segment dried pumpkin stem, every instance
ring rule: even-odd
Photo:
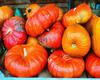
[[[24,57],[28,56],[27,55],[27,51],[25,47],[24,49]]]

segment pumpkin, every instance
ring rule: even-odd
[[[28,37],[27,44],[32,45],[40,44],[39,43],[37,39],[32,37]]]
[[[27,18],[32,17],[40,8],[40,6],[39,5],[34,3],[35,4],[31,4],[27,6],[25,11]]]
[[[95,53],[91,52],[86,59],[86,69],[89,74],[93,77],[100,78],[100,58],[95,55]]]
[[[87,22],[86,27],[86,28],[89,32],[91,34],[92,40],[92,48],[96,55],[100,57],[100,40],[99,42],[100,36],[100,17],[99,17],[95,15],[93,15],[91,19]]]
[[[93,27],[92,29],[93,26],[92,26],[98,18],[98,15],[97,17],[94,13],[91,18],[89,20],[85,25],[85,27],[91,36],[92,36],[92,31]]]
[[[84,70],[85,66],[84,60],[81,58],[77,58],[71,57],[61,50],[57,50],[53,52],[48,59],[48,68],[49,72],[53,75],[51,76],[58,77],[63,77],[70,78],[81,77],[82,74]]]
[[[65,13],[65,15],[63,17],[62,22],[65,27],[67,27],[74,24],[79,23],[83,24],[84,23],[85,23],[91,18],[92,14],[91,8],[90,8],[88,4],[83,3],[83,4],[78,5],[76,8],[72,9]]]
[[[63,11],[60,7],[59,9],[59,15],[57,19],[58,21],[62,20],[63,15]]]
[[[43,34],[38,37],[39,42],[43,45],[48,48],[59,48],[61,45],[62,37],[64,30],[64,29],[61,23],[60,22],[56,22],[52,27],[50,30],[51,31],[44,32]]]
[[[8,6],[1,6],[0,9],[0,29],[2,26],[4,21],[12,17],[13,15],[13,10]]]
[[[26,44],[24,45],[17,45],[13,47],[9,50],[8,51],[6,54],[5,59],[5,68],[9,71],[11,75],[19,77],[29,77],[36,76],[42,71],[46,64],[48,55],[46,50],[41,46],[37,44],[36,45],[32,45]]]
[[[37,11],[35,15],[33,15],[30,19],[29,17],[26,23],[25,27],[27,34],[28,34],[33,37],[35,37],[41,34],[49,27],[50,27],[50,25],[56,21],[58,17],[59,13],[59,8],[54,4],[47,4],[47,5],[41,8]]]
[[[5,21],[3,26],[2,31],[4,43],[6,48],[9,49],[18,44],[21,44],[25,42],[27,36],[25,30],[24,31],[24,26],[25,22],[24,19],[16,16],[17,17],[13,17]]]
[[[69,54],[71,56],[78,57],[82,57],[86,55],[90,49],[91,44],[90,37],[88,33],[85,28],[78,24],[74,24],[74,25],[69,26],[64,32],[62,40],[62,44],[63,50],[67,53],[65,54]]]

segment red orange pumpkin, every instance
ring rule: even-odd
[[[90,8],[88,4],[83,3],[83,4],[78,5],[76,8],[72,9],[65,13],[65,16],[64,14],[62,22],[65,27],[67,27],[74,24],[78,23],[82,23],[80,24],[85,23],[91,18],[92,14],[91,8]]]
[[[47,5],[41,8],[37,11],[35,15],[30,18],[29,17],[26,23],[25,27],[27,34],[28,34],[33,37],[35,37],[39,35],[45,31],[43,30],[46,30],[49,26],[50,28],[50,25],[56,21],[59,15],[59,8],[54,4],[47,4]]]
[[[49,31],[45,32],[41,35],[38,37],[38,39],[43,46],[50,48],[59,48],[61,45],[62,37],[64,30],[64,29],[61,23],[60,22],[56,22]]]
[[[63,50],[67,53],[65,54],[69,54],[71,56],[78,57],[82,57],[86,55],[90,49],[91,43],[90,37],[88,33],[85,29],[85,28],[78,24],[74,24],[74,25],[69,26],[64,32],[62,40],[62,44]]]
[[[26,34],[24,27],[25,22],[24,19],[16,16],[17,17],[13,17],[5,21],[3,26],[2,31],[4,43],[6,48],[9,49],[18,44],[21,44],[25,42],[26,40],[27,35]]]
[[[35,45],[31,45],[27,44],[25,45],[17,45],[12,48],[9,50],[8,51],[6,54],[5,59],[5,68],[9,71],[11,75],[19,77],[27,77],[36,76],[42,71],[46,64],[48,55],[45,49],[41,46],[37,44]]]
[[[86,59],[86,69],[89,74],[93,77],[100,78],[100,58],[96,56],[93,52],[91,52]]]
[[[84,70],[85,66],[84,60],[81,58],[75,58],[71,57],[61,50],[57,50],[53,52],[48,59],[48,68],[49,72],[53,75],[51,76],[58,77],[62,77],[60,78],[64,77],[69,78],[81,77],[82,74]]]

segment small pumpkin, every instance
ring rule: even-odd
[[[69,27],[68,26],[78,23],[82,23],[81,24],[85,23],[91,18],[92,14],[92,13],[91,9],[89,5],[85,3],[78,5],[76,8],[72,9],[65,13],[65,15],[63,17],[62,22],[65,27]]]
[[[0,29],[2,26],[4,21],[12,17],[13,15],[13,10],[8,6],[1,6],[0,9]]]
[[[19,17],[15,16],[17,17],[13,17],[5,21],[2,29],[3,38],[5,47],[8,49],[9,49],[18,44],[22,44],[23,43],[26,41],[26,37],[27,37],[24,27],[25,22],[23,18]]]
[[[48,68],[49,72],[53,75],[52,76],[56,77],[60,77],[63,78],[61,77],[72,78],[81,77],[82,74],[84,70],[85,66],[84,60],[81,58],[77,58],[71,57],[61,50],[57,50],[53,52],[48,59]]]
[[[25,27],[27,34],[28,34],[33,37],[35,37],[43,33],[46,29],[50,27],[50,25],[54,23],[57,19],[59,15],[59,8],[54,4],[47,4],[47,5],[41,8],[37,11],[35,15],[33,15],[30,19],[29,17],[26,23]]]
[[[78,57],[82,57],[86,55],[90,49],[91,43],[90,37],[86,29],[80,25],[79,24],[75,24],[70,26],[64,31],[64,32],[62,40],[62,44],[63,50],[67,53],[65,54],[69,54],[71,56]]]
[[[100,78],[100,58],[95,55],[95,53],[91,52],[86,59],[86,69],[89,74],[93,77],[98,78]]]
[[[31,4],[27,6],[25,11],[27,18],[32,17],[40,8],[40,6],[39,5],[34,3],[35,4]]]
[[[41,35],[38,37],[38,39],[42,45],[46,46],[44,47],[53,48],[59,48],[61,45],[62,37],[64,30],[64,29],[61,23],[60,22],[56,22],[49,31],[45,32]]]
[[[5,59],[5,67],[10,73],[11,74],[14,76],[21,77],[29,77],[36,76],[42,71],[46,64],[48,55],[46,50],[44,49],[46,48],[44,48],[38,44],[34,45],[28,45],[32,43],[30,43],[22,45],[17,45],[13,47],[9,50],[8,51],[6,54]]]

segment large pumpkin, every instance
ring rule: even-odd
[[[92,48],[94,51],[96,55],[100,57],[100,17],[95,16],[93,17],[92,18],[87,24],[89,26],[86,28],[90,28],[90,31],[92,35],[91,34],[92,40]]]
[[[21,77],[27,77],[36,76],[42,71],[46,64],[48,55],[45,49],[41,46],[37,44],[35,45],[28,45],[31,43],[29,43],[25,45],[17,45],[12,48],[9,50],[8,51],[6,54],[5,59],[5,67],[10,73],[11,74],[14,76]]]
[[[61,45],[62,37],[64,30],[64,29],[61,23],[60,22],[56,22],[52,27],[50,30],[50,31],[45,32],[41,35],[38,37],[38,39],[42,45],[46,46],[44,47],[53,48],[59,48]]]
[[[92,14],[91,8],[90,8],[88,4],[87,4],[84,3],[79,5],[75,8],[70,10],[66,13],[65,14],[63,17],[63,18],[62,22],[65,27],[67,27],[73,24],[78,23],[86,23],[90,18]]]
[[[2,27],[3,22],[13,16],[13,11],[10,7],[6,6],[1,6],[0,9],[0,27]]]
[[[48,59],[48,68],[50,73],[55,77],[69,77],[67,78],[81,77],[82,74],[84,70],[85,64],[84,65],[84,60],[81,58],[75,58],[71,57],[63,52],[62,50],[57,50],[53,52]]]
[[[48,28],[49,26],[50,28],[50,25],[56,21],[59,15],[59,8],[54,4],[47,4],[47,5],[39,9],[36,13],[36,14],[29,18],[28,19],[25,26],[27,32],[30,36],[35,37],[39,35],[44,32],[44,30]]]
[[[100,58],[98,57],[92,52],[92,54],[91,52],[89,56],[88,54],[88,57],[86,59],[86,69],[89,74],[93,77],[100,78]]]
[[[85,28],[78,24],[74,24],[74,25],[69,26],[65,31],[63,35],[62,41],[62,45],[63,49],[66,53],[66,54],[70,54],[68,55],[76,57],[81,57],[85,56],[88,52],[90,48],[91,43],[89,34],[88,33],[85,29]]]
[[[9,49],[14,46],[18,44],[21,44],[25,42],[26,38],[26,33],[24,29],[24,26],[25,22],[22,18],[18,17],[13,17],[5,21],[4,25],[3,26],[2,31],[4,43],[6,48]]]
[[[32,17],[40,8],[40,6],[39,5],[34,3],[35,4],[31,4],[27,6],[25,11],[27,18]]]

